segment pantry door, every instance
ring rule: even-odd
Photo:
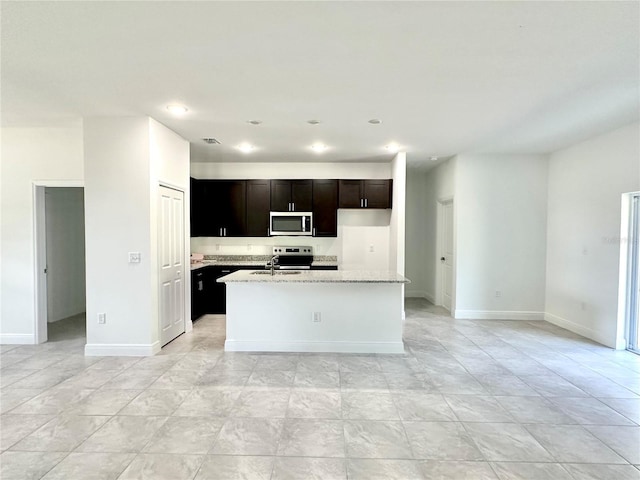
[[[185,297],[184,232],[184,196],[183,192],[162,186],[160,186],[158,211],[159,217],[159,231],[158,239],[160,291],[159,295],[160,315],[160,336],[161,346],[165,345],[185,331]]]

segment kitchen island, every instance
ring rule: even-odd
[[[277,271],[273,276],[266,270],[252,271],[236,271],[217,280],[226,283],[227,306],[225,351],[333,352],[366,353],[404,353],[404,347],[402,339],[403,319],[403,285],[410,281],[395,272],[350,270],[330,271]]]

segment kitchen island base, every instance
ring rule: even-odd
[[[277,283],[227,282],[226,340],[225,351],[278,352],[394,353],[398,354],[405,353],[402,339],[403,319],[403,283]]]

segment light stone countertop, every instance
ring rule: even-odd
[[[410,281],[403,276],[395,272],[387,271],[353,270],[334,270],[296,271],[296,273],[283,273],[288,271],[276,271],[275,275],[271,276],[267,270],[257,270],[264,273],[255,274],[252,270],[241,270],[222,277],[216,281],[220,283],[254,283],[410,283]]]
[[[214,260],[205,259],[204,261],[190,264],[190,270],[196,270],[208,266],[214,266],[218,265],[223,266],[254,266],[258,269],[264,268],[268,260],[263,261],[257,260],[236,260],[232,259]],[[314,260],[311,266],[338,266],[338,262],[333,260]]]

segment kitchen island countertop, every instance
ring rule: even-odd
[[[410,281],[403,276],[395,272],[388,271],[366,270],[317,270],[313,271],[306,270],[293,272],[289,270],[278,271],[272,276],[268,271],[262,270],[253,271],[249,270],[241,270],[222,277],[216,281],[220,283],[410,283]]]

